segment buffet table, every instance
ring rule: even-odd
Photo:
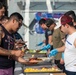
[[[64,74],[62,70],[61,70],[55,65],[54,61],[54,57],[50,57],[50,58],[45,56],[45,53],[37,53],[39,54],[35,53],[29,53],[25,55],[25,59],[28,59],[33,56],[37,58],[39,61],[39,62],[35,64],[25,65],[23,69],[24,75],[66,75],[65,72]],[[42,60],[39,60],[40,59]]]
[[[62,70],[61,70],[54,64],[52,60],[51,59],[52,62],[45,61],[37,63],[38,64],[34,64],[30,65],[32,64],[28,65],[25,65],[24,69],[23,73],[24,71],[24,75],[40,75],[38,74],[43,75],[65,75]]]

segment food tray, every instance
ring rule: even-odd
[[[37,50],[29,50],[28,53],[37,53],[36,51]],[[48,51],[44,50],[46,51],[42,51],[38,52],[39,53],[46,53]]]
[[[29,71],[25,72],[25,69],[24,72],[25,73],[62,73],[62,70],[59,70],[55,71],[57,70],[53,71],[39,71],[41,70],[37,71],[33,71],[27,72]]]
[[[61,70],[55,65],[53,60],[55,59],[53,57],[49,58],[43,57],[38,58],[43,60],[44,61],[36,64],[30,65],[25,65],[24,69],[24,73],[28,73],[26,74],[31,73],[29,74],[34,73],[59,73],[63,71]]]
[[[50,66],[52,65],[42,65],[40,66],[26,66],[26,68],[24,68],[24,73],[49,73],[47,72],[52,73],[59,73],[63,71],[58,68],[57,67],[56,65]]]
[[[54,63],[54,57],[48,58],[50,57],[40,57],[36,59],[38,60],[37,61],[39,62],[31,64],[27,64],[26,66],[30,66],[28,65],[34,66],[35,64],[35,66],[39,65],[37,66],[42,65],[48,65],[46,64],[51,65],[55,64]],[[31,58],[25,58],[27,57],[23,58],[26,59],[27,61]]]

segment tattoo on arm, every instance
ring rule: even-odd
[[[0,55],[9,56],[11,55],[11,50],[7,50],[1,47],[0,48]]]
[[[3,49],[5,48],[0,47],[0,55],[9,56],[11,54],[9,50]],[[1,42],[3,35],[3,30],[1,26],[0,27],[0,44],[1,46]]]

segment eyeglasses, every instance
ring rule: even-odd
[[[22,24],[21,20],[15,19],[19,24],[19,28],[20,26],[21,28]]]

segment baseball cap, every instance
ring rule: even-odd
[[[69,23],[72,22],[72,18],[67,15],[63,15],[61,18],[61,25],[64,25]]]

